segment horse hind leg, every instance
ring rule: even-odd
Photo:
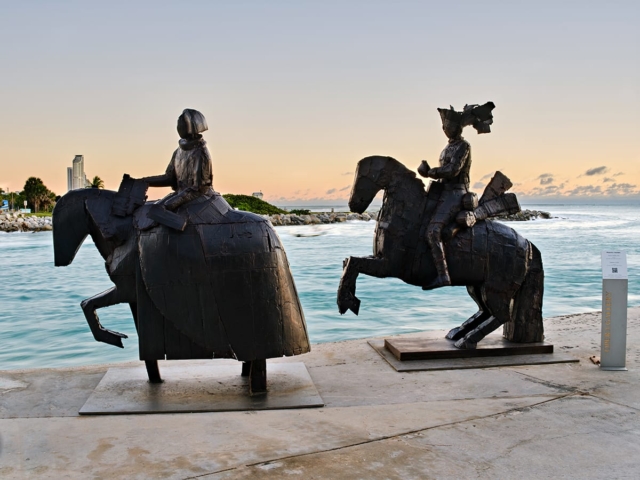
[[[487,311],[491,312],[492,315],[477,326],[454,344],[457,348],[466,349],[475,349],[478,342],[482,340],[485,336],[494,331],[505,323],[511,320],[511,313],[514,300],[507,295],[494,291],[487,291],[486,286],[484,290],[485,295],[483,297],[486,301]]]
[[[474,349],[477,347],[477,343],[490,333],[498,328],[503,324],[495,317],[491,316],[477,327],[453,344],[458,348],[463,349]]]
[[[468,333],[476,328],[486,320],[492,316],[483,302],[479,286],[471,285],[466,287],[469,294],[474,300],[479,307],[478,311],[459,326],[452,329],[446,334],[445,338],[452,340],[458,340],[465,336]]]
[[[531,243],[532,258],[523,283],[514,298],[513,316],[512,320],[504,324],[504,335],[507,340],[519,343],[541,342],[544,338],[544,333],[542,311],[542,306],[544,286],[544,274],[541,256],[539,250]]]

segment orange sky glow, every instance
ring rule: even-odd
[[[197,3],[200,14],[186,20],[179,5],[152,9],[124,4],[53,6],[44,3],[35,14],[20,4],[0,20],[1,60],[6,67],[2,76],[0,135],[0,188],[21,191],[27,176],[39,176],[56,194],[66,193],[66,169],[76,154],[84,154],[87,177],[100,176],[115,191],[124,172],[136,177],[162,173],[177,145],[176,119],[184,107],[203,111],[210,128],[204,135],[213,158],[214,188],[222,193],[264,192],[265,199],[279,205],[339,203],[347,199],[357,160],[370,155],[390,155],[414,170],[424,158],[434,166],[446,142],[436,108],[491,101],[495,103],[493,132],[482,136],[469,127],[463,135],[472,144],[472,187],[479,193],[496,169],[510,177],[521,199],[640,199],[640,149],[638,145],[640,65],[639,9],[632,1],[572,9],[541,1],[527,6],[463,3],[455,9],[426,2],[386,3],[353,1],[340,4],[232,2],[228,5]]]

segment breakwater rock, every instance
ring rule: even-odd
[[[26,214],[16,213],[8,213],[6,214],[0,214],[0,231],[8,232],[31,231],[45,231],[52,230],[52,217],[38,217]]]
[[[361,214],[341,212],[316,212],[305,215],[287,214],[261,215],[265,218],[268,218],[274,226],[286,226],[309,225],[339,223],[354,220],[367,221],[376,220],[378,212],[365,212]],[[33,231],[47,231],[52,230],[52,217],[38,217],[27,214],[15,213],[0,214],[0,231],[8,232]],[[500,221],[525,221],[539,219],[548,219],[552,218],[550,213],[536,210],[524,210],[516,214],[494,217]]]
[[[539,219],[552,219],[551,215],[549,212],[525,209],[515,214],[507,215],[502,215],[495,217],[496,220],[503,221],[526,221]]]
[[[376,219],[377,213],[365,212],[361,214],[354,213],[336,212],[327,213],[323,212],[316,212],[305,215],[287,214],[264,215],[264,217],[269,219],[274,226],[299,225],[311,225],[322,224],[339,223],[354,220],[370,221]]]
[[[268,218],[274,226],[301,225],[308,225],[338,223],[353,220],[360,220],[365,221],[376,220],[378,212],[364,212],[363,214],[339,212],[333,213],[314,212],[306,215],[288,214],[262,215],[264,218]],[[492,219],[503,221],[526,221],[538,219],[548,219],[552,218],[549,212],[525,209],[515,214],[497,216]]]

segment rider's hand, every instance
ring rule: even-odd
[[[430,168],[426,160],[423,160],[417,170],[418,172],[421,176],[426,177],[428,176],[428,172]]]
[[[427,173],[427,177],[435,179],[438,178],[437,175],[436,169],[435,168],[431,168]]]

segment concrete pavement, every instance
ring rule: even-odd
[[[601,372],[587,357],[599,354],[600,313],[558,317],[545,320],[547,341],[554,343],[557,350],[579,357],[581,363],[463,370],[397,373],[363,340],[314,345],[311,354],[273,362],[304,362],[326,406],[314,409],[178,414],[80,417],[77,413],[109,367],[105,366],[0,372],[0,478],[166,478],[177,479],[290,478],[405,479],[448,478],[640,478],[640,316],[640,307],[629,309],[627,372]]]

